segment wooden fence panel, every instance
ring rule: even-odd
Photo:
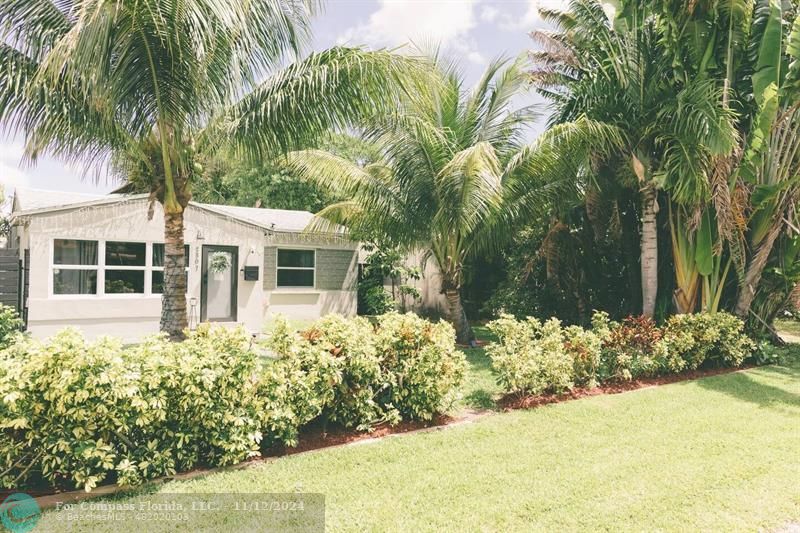
[[[0,303],[11,306],[20,311],[20,268],[19,251],[16,249],[0,249]]]

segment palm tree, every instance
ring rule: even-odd
[[[267,158],[302,146],[330,128],[341,128],[362,118],[393,110],[398,95],[421,68],[419,61],[382,51],[366,52],[357,48],[333,48],[279,70],[281,63],[298,50],[309,34],[308,18],[317,3],[310,0],[252,0],[245,2],[225,0],[4,0],[0,5],[0,122],[9,133],[25,135],[27,156],[33,161],[41,152],[101,169],[110,159],[112,170],[143,185],[163,207],[165,222],[165,266],[161,329],[178,340],[187,324],[184,274],[183,215],[191,196],[191,185],[199,171],[199,157],[225,147],[252,158]]]
[[[533,54],[538,65],[533,74],[533,80],[540,92],[554,102],[555,110],[551,124],[570,122],[583,115],[619,130],[624,143],[612,160],[620,184],[638,190],[641,198],[640,259],[643,315],[653,316],[658,288],[658,232],[659,191],[667,190],[678,203],[694,204],[709,196],[708,175],[712,156],[730,152],[735,139],[731,112],[719,107],[722,91],[709,80],[699,79],[676,83],[669,60],[662,47],[664,37],[644,2],[625,2],[615,19],[610,19],[599,0],[573,0],[568,11],[542,10],[542,15],[558,27],[559,32],[537,31],[532,36],[543,45],[543,51]]]
[[[516,220],[546,212],[548,201],[575,192],[577,169],[584,163],[579,154],[588,152],[588,144],[614,143],[614,134],[585,121],[556,128],[528,147],[523,142],[525,129],[535,114],[530,107],[513,109],[512,100],[526,82],[523,58],[511,63],[501,59],[491,63],[472,92],[467,92],[457,68],[435,57],[440,79],[431,81],[426,89],[406,98],[398,114],[388,120],[375,120],[364,136],[381,151],[384,161],[362,167],[322,151],[304,151],[290,154],[290,162],[298,173],[348,199],[318,212],[317,228],[343,223],[356,234],[371,236],[373,240],[410,250],[424,250],[426,258],[432,258],[440,270],[442,289],[447,301],[447,317],[455,327],[458,342],[466,344],[475,339],[460,300],[466,260],[478,254],[493,252],[510,233],[509,226]],[[571,151],[571,157],[560,156]]]

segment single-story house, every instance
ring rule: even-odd
[[[148,195],[88,195],[18,188],[14,194],[11,216],[12,231],[7,246],[18,249],[23,273],[21,305],[28,331],[36,337],[46,337],[67,326],[78,326],[90,339],[107,333],[131,342],[159,330],[164,254],[164,222],[160,204],[155,203],[152,217],[148,216],[149,204]],[[345,233],[313,233],[304,231],[313,216],[310,212],[215,205],[191,202],[185,212],[187,303],[190,326],[206,321],[244,325],[251,333],[260,331],[269,315],[282,314],[292,319],[313,319],[332,312],[353,316],[357,310],[358,243],[349,240]]]

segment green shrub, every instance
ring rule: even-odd
[[[537,319],[530,317],[523,321],[516,320],[508,314],[488,324],[489,329],[498,336],[499,342],[490,344],[486,349],[498,374],[498,381],[506,392],[515,393],[539,394],[548,392],[555,393],[563,392],[573,387],[574,365],[573,355],[565,347],[565,340],[560,321],[554,318],[542,323]],[[572,337],[577,338],[573,331]]]
[[[377,397],[390,387],[389,378],[381,367],[381,359],[376,349],[374,328],[367,319],[360,317],[348,319],[336,314],[330,314],[315,323],[301,335],[313,346],[323,350],[331,355],[335,366],[336,377],[333,387],[333,397],[329,400],[326,412],[328,420],[338,423],[345,427],[366,430],[381,421],[398,422],[399,417],[395,409],[390,406],[381,405]]]
[[[629,317],[620,322],[610,321],[607,313],[597,311],[592,317],[592,331],[576,326],[561,328],[559,320],[551,319],[544,323],[532,318],[521,321],[505,314],[488,326],[500,339],[487,348],[500,383],[506,392],[535,394],[564,391],[574,385],[591,386],[596,382],[619,381],[679,372],[704,366],[738,366],[755,352],[756,346],[745,334],[742,321],[727,313],[672,316],[663,328],[659,328],[652,319],[645,317]],[[774,354],[765,348],[754,355],[765,360],[774,360]]]
[[[384,397],[383,404],[385,409],[396,408],[403,419],[418,420],[429,420],[436,414],[444,412],[449,409],[456,398],[467,368],[466,357],[455,345],[455,333],[451,325],[445,322],[432,323],[412,313],[402,314],[394,312],[379,317],[375,338],[376,348],[390,387]]]
[[[380,315],[394,310],[396,305],[391,293],[386,290],[381,284],[363,289],[362,294],[363,302],[366,308],[366,312],[372,315]]]
[[[279,358],[265,363],[260,377],[258,394],[264,445],[268,446],[277,442],[296,447],[300,428],[321,415],[325,406],[330,404],[333,394],[333,387],[337,380],[336,365],[331,354],[304,341],[296,332],[292,331],[287,322],[279,316],[272,332],[269,336],[266,345]]]
[[[270,349],[279,356],[271,372],[288,374],[301,384],[299,389],[305,391],[299,399],[283,402],[284,420],[296,420],[301,425],[319,415],[343,426],[367,430],[381,422],[397,423],[401,420],[427,420],[449,408],[456,396],[466,369],[465,355],[455,348],[453,328],[445,323],[433,324],[413,314],[388,313],[377,318],[377,328],[364,318],[347,319],[337,315],[330,315],[317,321],[299,335],[291,333],[282,321],[273,332],[268,343]],[[271,392],[266,396],[289,397],[290,391],[282,395],[279,384],[270,384]],[[305,412],[306,416],[296,416],[292,404],[314,406]],[[291,423],[277,428],[292,441]]]
[[[178,343],[169,342],[159,336],[131,349],[131,356],[139,360],[142,368],[143,384],[151,402],[156,401],[166,407],[165,418],[157,436],[170,444],[179,471],[199,466],[216,466],[234,464],[258,453],[261,438],[258,398],[258,363],[256,354],[250,348],[250,338],[242,327],[231,329],[201,324],[185,341]]]
[[[247,349],[248,339],[243,331],[202,327],[182,343],[170,343],[159,336],[126,351],[118,341],[106,338],[88,344],[76,330],[67,329],[45,342],[26,339],[0,353],[0,456],[10,468],[0,481],[6,487],[23,485],[38,476],[53,486],[74,485],[90,490],[104,480],[133,485],[151,478],[202,465],[214,466],[235,463],[257,453],[260,436],[256,397],[257,380],[255,356]]]
[[[756,344],[756,347],[751,357],[753,361],[756,365],[762,365],[779,364],[784,360],[785,356],[786,348],[777,346],[771,342],[766,340],[762,340]]]
[[[21,330],[23,326],[23,322],[14,308],[6,305],[0,304],[0,349],[4,348],[10,344],[11,344],[12,340]]]
[[[651,318],[643,316],[630,316],[619,322],[605,322],[599,318],[594,321],[608,328],[603,334],[602,348],[599,374],[602,381],[628,380],[657,375],[663,366],[662,361],[664,354],[661,344],[662,332]]]
[[[565,351],[570,354],[573,361],[573,374],[575,384],[579,386],[594,387],[597,383],[597,374],[600,362],[600,357],[603,339],[594,332],[577,326],[569,326],[562,331],[563,343]]]
[[[669,351],[683,360],[685,368],[694,370],[702,366],[731,367],[740,366],[756,349],[755,343],[744,334],[744,323],[738,318],[726,312],[675,315],[669,318],[664,328],[664,339]]]

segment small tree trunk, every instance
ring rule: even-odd
[[[740,287],[734,313],[743,320],[747,319],[761,279],[763,272],[768,260],[775,242],[782,228],[782,224],[776,223],[770,230],[765,239],[758,248],[758,250],[749,264],[745,274],[744,280]]]
[[[185,339],[184,331],[187,327],[186,288],[184,237],[184,209],[177,212],[164,212],[165,230],[164,283],[162,298],[162,308],[160,330],[168,334],[171,340],[177,341]]]
[[[462,305],[460,293],[458,290],[446,290],[445,293],[448,305],[448,319],[453,325],[456,331],[456,341],[460,344],[469,344],[475,340],[475,336],[469,323]]]
[[[643,211],[642,216],[641,249],[642,314],[650,317],[654,315],[658,283],[658,238],[657,215],[657,192],[653,186],[647,185],[642,192]]]

